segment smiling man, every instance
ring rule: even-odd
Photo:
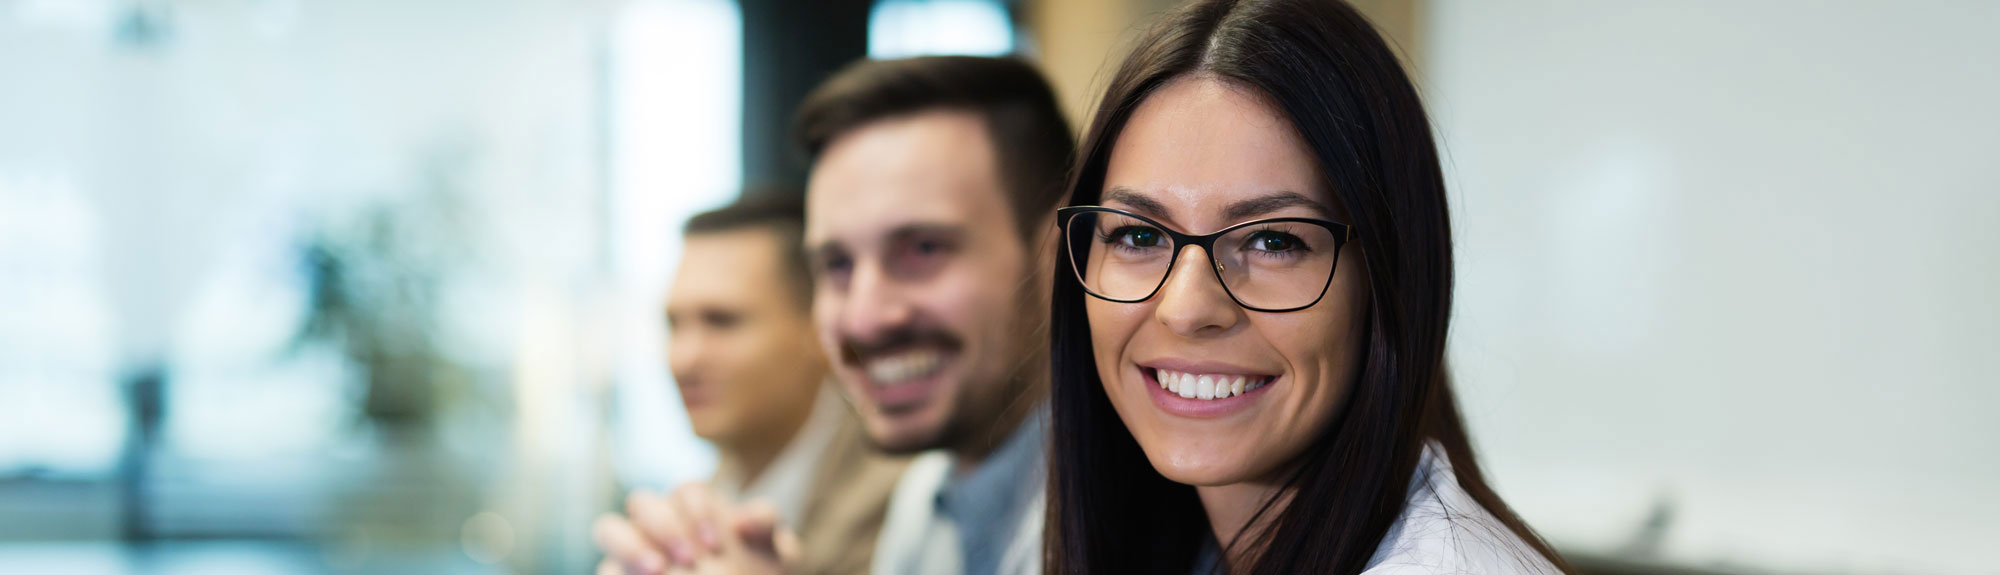
[[[797,121],[801,143],[814,161],[808,184],[804,241],[814,278],[813,313],[820,343],[836,377],[875,446],[888,453],[932,452],[917,459],[897,482],[870,571],[885,574],[1036,574],[1041,557],[1046,342],[1042,335],[1054,246],[1053,213],[1061,198],[1074,143],[1050,87],[1032,67],[1011,59],[934,57],[857,63],[824,82],[803,104]],[[718,505],[700,489],[683,489],[658,506],[628,506],[632,521],[648,538],[651,550],[607,545],[606,569],[646,572],[648,553],[661,553],[678,566],[723,573],[790,571],[788,531],[763,511]],[[723,532],[713,543],[699,534]]]
[[[1039,569],[1043,443],[1037,411],[1046,396],[1045,340],[1037,334],[1046,308],[1054,209],[1060,199],[1072,143],[1049,88],[1032,68],[1014,61],[970,58],[930,58],[861,64],[834,77],[812,95],[801,110],[801,136],[816,162],[809,180],[807,242],[816,280],[814,313],[836,374],[878,446],[895,454],[942,448],[947,454],[921,459],[907,472],[895,496],[877,553],[875,573],[1024,573]]]

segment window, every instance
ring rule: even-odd
[[[993,0],[881,0],[874,5],[869,18],[868,53],[871,58],[893,58],[929,55],[956,55],[999,56],[1012,52],[1015,46],[1014,29],[1006,7],[1001,2]]]
[[[739,7],[728,0],[655,0],[628,4],[618,16],[613,32],[608,87],[610,93],[612,258],[620,301],[618,323],[620,346],[614,373],[616,387],[614,445],[619,478],[624,484],[664,486],[708,476],[714,464],[713,451],[694,437],[666,371],[665,336],[661,306],[680,253],[680,227],[691,214],[725,203],[737,194],[741,180],[742,25]]]

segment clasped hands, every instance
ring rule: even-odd
[[[782,526],[775,508],[766,502],[751,502],[737,506],[724,500],[703,484],[688,483],[665,495],[644,489],[634,490],[626,499],[625,514],[607,513],[595,520],[592,537],[607,557],[597,566],[596,575],[686,575],[690,574],[779,575],[793,571],[799,552],[799,540],[789,528]]]

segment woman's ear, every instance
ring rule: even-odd
[[[1052,210],[1038,218],[1047,225],[1036,226],[1041,232],[1039,238],[1035,238],[1033,245],[1038,246],[1034,255],[1035,265],[1046,273],[1052,273],[1055,268],[1060,256],[1061,242],[1061,231],[1056,221]]]

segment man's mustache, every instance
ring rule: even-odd
[[[927,327],[913,326],[894,330],[870,340],[843,337],[840,343],[841,358],[848,363],[860,363],[863,359],[918,347],[932,347],[941,348],[947,351],[956,351],[962,347],[962,339],[945,330]]]

